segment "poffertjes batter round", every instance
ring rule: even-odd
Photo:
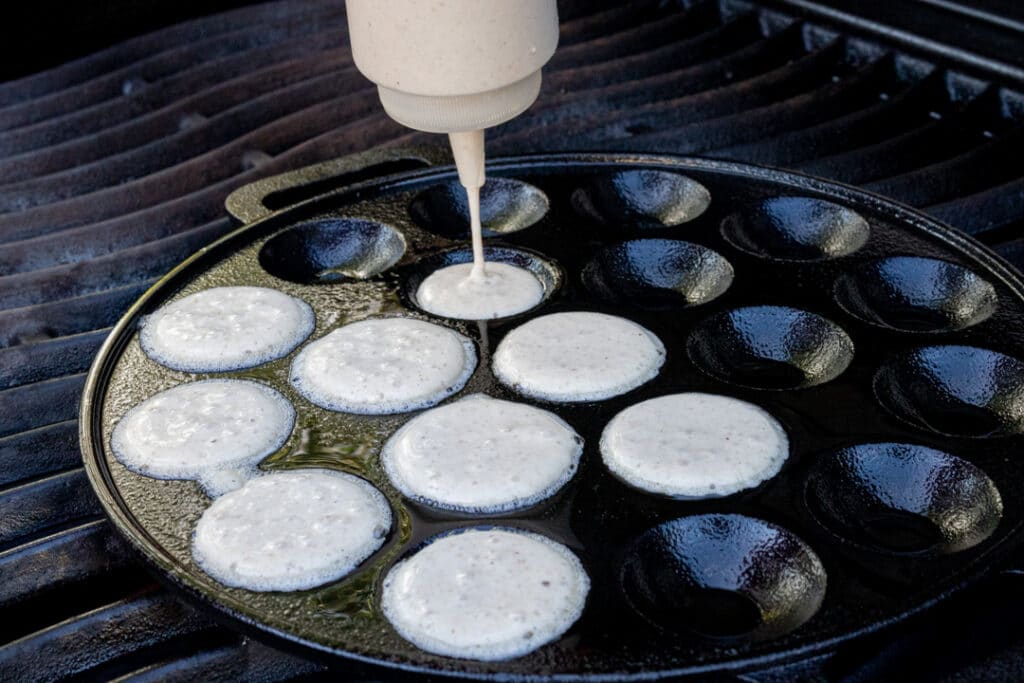
[[[438,316],[456,319],[473,320],[484,320],[514,315],[531,309],[542,301],[544,293],[543,286],[536,276],[527,269],[500,262],[491,261],[487,263],[480,273],[474,273],[474,265],[470,263],[458,264],[439,269],[424,279],[417,291],[416,300],[423,309]]]
[[[315,325],[313,309],[303,301],[273,289],[248,286],[230,286],[213,288],[183,297],[164,306],[142,321],[139,341],[145,353],[156,362],[173,369],[189,372],[217,372],[253,367],[287,355],[312,333]]]
[[[113,429],[111,446],[116,458],[129,469],[147,476],[163,479],[198,479],[210,495],[218,495],[238,486],[255,474],[258,462],[277,450],[285,443],[294,426],[295,412],[288,400],[274,389],[252,381],[227,379],[213,379],[184,384],[156,394],[130,410]]]
[[[366,414],[388,414],[410,411],[434,405],[463,387],[476,368],[476,350],[469,339],[451,329],[416,319],[395,317],[364,320],[346,325],[311,343],[296,356],[291,368],[291,383],[302,395],[315,404],[335,411]]]
[[[308,589],[335,580],[349,573],[382,545],[392,523],[391,509],[384,495],[368,482],[355,476],[331,470],[311,469],[272,473],[252,479],[241,488],[217,499],[204,512],[197,524],[193,538],[193,557],[205,571],[223,584],[258,591],[291,591]]]
[[[629,407],[614,417],[603,431],[600,448],[605,463],[611,472],[635,488],[672,497],[720,497],[756,486],[777,474],[790,452],[786,430],[761,407],[730,397],[700,393],[683,393],[654,398]]]
[[[523,655],[561,636],[581,616],[591,582],[577,557],[564,546],[538,534],[498,528],[486,529],[473,528],[432,539],[425,548],[394,566],[383,581],[382,611],[401,636],[421,648],[436,654],[488,661],[503,660]]]
[[[492,513],[526,507],[550,496],[564,485],[575,473],[584,443],[570,426],[552,413],[528,405],[501,400],[478,394],[430,410],[412,419],[390,438],[382,450],[381,459],[385,470],[394,485],[408,497],[431,506],[467,512]]]
[[[538,317],[512,330],[499,344],[493,358],[493,370],[499,381],[525,395],[550,401],[577,402],[602,400],[625,393],[654,378],[665,361],[665,349],[661,341],[647,329],[624,318],[593,312],[565,312]]]

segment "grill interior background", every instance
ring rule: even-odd
[[[0,615],[0,679],[105,678],[282,680],[321,675],[320,665],[273,650],[215,624],[155,584],[104,522],[79,463],[76,414],[85,371],[110,327],[134,299],[168,269],[232,227],[222,205],[229,191],[253,179],[376,146],[439,140],[410,134],[384,117],[373,89],[351,65],[341,0],[280,0],[174,26],[32,76],[0,84]],[[797,16],[795,12],[737,0],[615,3],[563,2],[561,46],[547,69],[542,97],[529,113],[491,134],[489,153],[601,149],[696,154],[786,167],[862,186],[918,207],[986,242],[1020,267],[1024,262],[1024,78],[1012,59],[985,73],[984,59],[961,61],[955,69]],[[978,680],[999,672],[1024,672],[1024,586],[1011,572],[908,625],[899,635],[831,656],[824,669],[830,677],[946,671],[950,680]]]

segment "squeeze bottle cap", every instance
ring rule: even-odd
[[[358,69],[378,86],[379,97],[388,115],[409,128],[430,132],[450,133],[490,128],[519,115],[535,101],[541,85],[541,69],[557,48],[558,24],[556,0],[346,0],[352,55]]]

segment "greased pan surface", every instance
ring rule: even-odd
[[[415,309],[415,286],[432,268],[468,257],[454,170],[446,167],[391,176],[317,197],[252,223],[194,255],[145,294],[117,325],[91,369],[81,409],[83,450],[90,479],[118,530],[173,583],[234,620],[307,649],[403,671],[496,678],[621,678],[754,669],[810,654],[908,615],[998,567],[1018,545],[1022,508],[1024,404],[1024,285],[1014,272],[969,239],[909,209],[844,186],[756,167],[694,159],[612,155],[561,155],[503,159],[489,164],[492,256],[533,268],[551,294],[539,308],[514,318],[479,324],[439,319]],[[238,284],[270,286],[308,301],[318,318],[311,341],[346,323],[373,316],[411,315],[455,328],[477,343],[480,365],[459,396],[479,392],[541,406],[565,419],[586,441],[580,471],[554,498],[526,511],[486,517],[438,512],[404,500],[388,482],[376,456],[387,437],[416,413],[373,417],[330,412],[306,402],[288,383],[290,356],[249,370],[206,375],[170,371],[147,358],[138,346],[138,321],[167,301],[211,287]],[[127,471],[110,453],[110,431],[127,410],[160,390],[210,376],[254,379],[284,392],[299,413],[286,446],[263,462],[261,468],[331,467],[366,477],[389,497],[396,521],[385,544],[352,575],[331,585],[296,593],[258,593],[222,586],[195,566],[188,548],[193,527],[209,500],[195,482],[150,479]],[[522,658],[485,664],[430,655],[402,640],[379,613],[379,588],[387,568],[432,536],[474,524],[518,527],[548,536],[578,553],[593,584],[583,617],[562,638]],[[597,448],[602,429],[617,412],[642,400],[685,390],[734,396],[767,409],[788,431],[792,453],[779,475],[753,490],[712,500],[671,500],[630,489],[607,472]],[[668,361],[653,382],[608,401],[570,405],[533,401],[495,382],[489,357],[507,331],[539,314],[576,310],[602,311],[632,319],[661,337]],[[795,537],[814,550],[825,573],[810,582],[825,595],[817,611],[813,594],[788,591],[785,575],[806,570]],[[734,592],[700,578],[723,567],[734,575]],[[700,550],[713,541],[730,550],[713,555]]]

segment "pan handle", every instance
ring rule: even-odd
[[[424,146],[379,149],[345,156],[258,180],[236,189],[225,200],[226,210],[241,223],[250,223],[263,218],[276,211],[347,186],[388,175],[450,163],[449,159],[442,148]]]

